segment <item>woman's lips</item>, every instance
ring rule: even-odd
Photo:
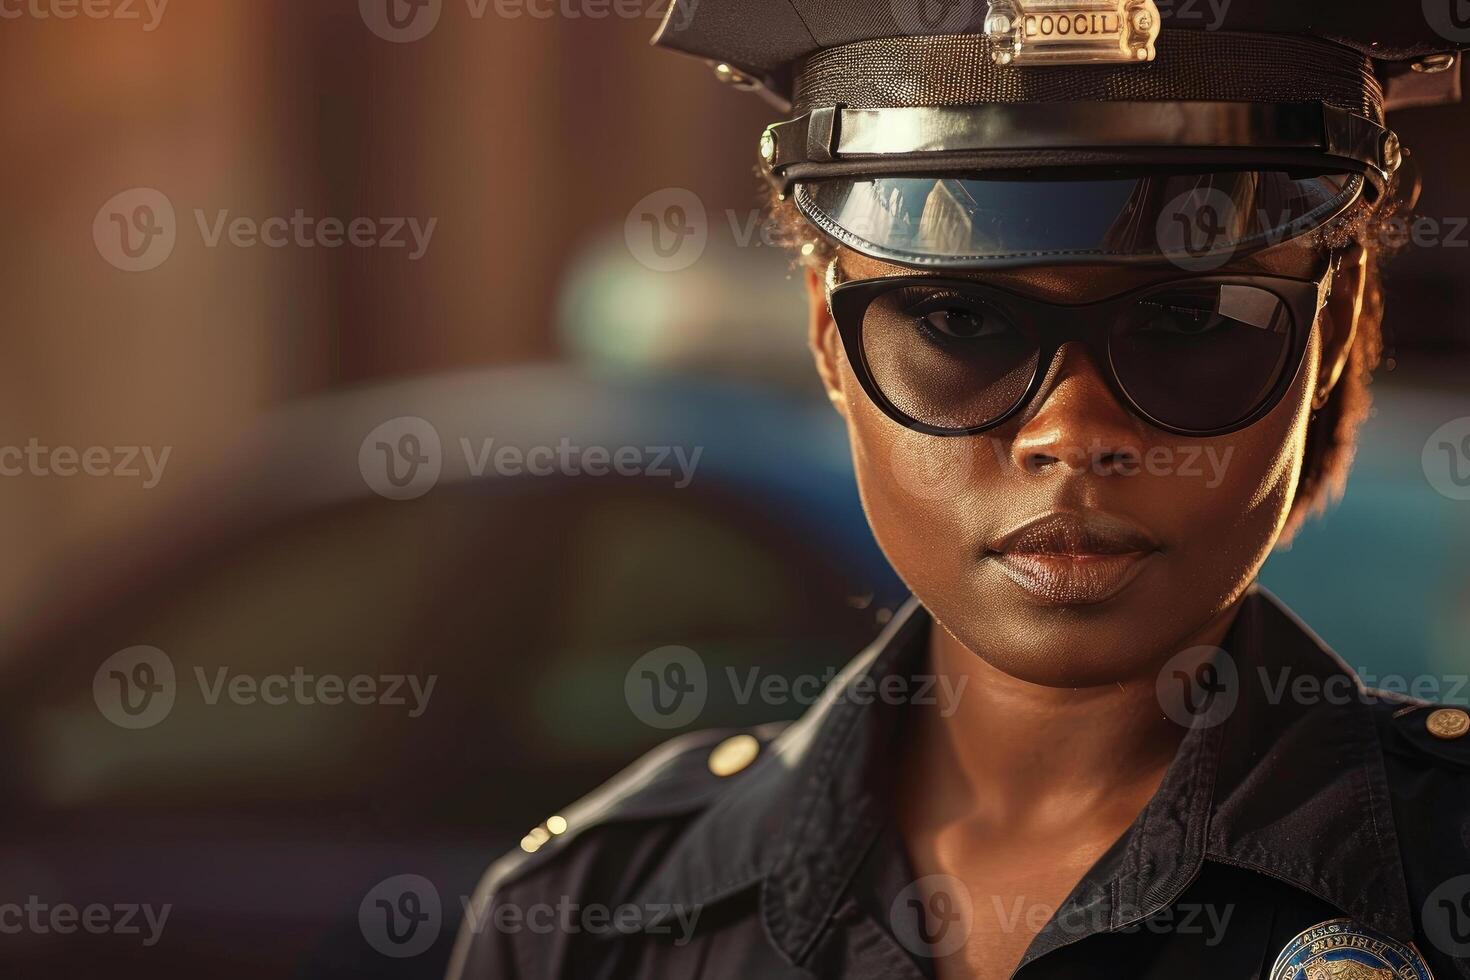
[[[1014,582],[1039,599],[1056,604],[1088,604],[1100,602],[1113,596],[1129,583],[1152,553],[1132,552],[1119,554],[1067,555],[1043,554],[999,554],[995,556],[998,566]]]
[[[1027,522],[1004,535],[987,549],[987,554],[1012,581],[1043,602],[1058,604],[1089,604],[1103,601],[1119,593],[1136,576],[1159,546],[1146,532],[1125,520],[1100,513],[1053,512]]]

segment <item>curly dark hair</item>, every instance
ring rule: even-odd
[[[1349,211],[1315,235],[1314,245],[1332,254],[1358,244],[1366,250],[1363,305],[1353,342],[1340,377],[1325,403],[1313,412],[1308,428],[1303,462],[1293,497],[1293,502],[1278,543],[1287,545],[1310,517],[1323,512],[1343,496],[1356,449],[1359,429],[1372,411],[1371,381],[1384,356],[1382,265],[1396,249],[1385,229],[1387,221],[1399,212],[1397,189],[1392,187],[1378,202],[1361,199]],[[765,184],[768,229],[775,240],[795,252],[797,265],[822,270],[842,248],[814,229],[789,200],[781,199]]]

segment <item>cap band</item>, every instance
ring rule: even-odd
[[[1383,120],[1383,91],[1368,57],[1347,47],[1310,38],[1254,34],[1165,30],[1157,41],[1157,59],[1149,64],[1076,66],[1060,68],[999,66],[992,62],[993,41],[982,35],[894,37],[852,43],[819,51],[796,63],[793,116],[820,106],[841,104],[861,108],[1067,101],[1177,101],[1320,102],[1379,121]]]
[[[1309,103],[1263,104],[1244,102],[1049,102],[1045,103],[866,109],[825,107],[768,128],[761,150],[769,174],[784,194],[792,182],[845,174],[959,173],[1016,168],[1015,151],[1045,151],[1067,155],[1047,160],[1048,166],[1119,165],[1131,162],[1147,166],[1275,166],[1370,173],[1381,186],[1400,165],[1397,138],[1375,122],[1335,107]],[[1104,157],[1090,158],[1091,151],[1107,151]]]

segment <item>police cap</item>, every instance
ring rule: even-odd
[[[1209,248],[1234,255],[1312,233],[1366,197],[1371,204],[1391,195],[1406,152],[1388,125],[1389,110],[1458,101],[1460,51],[1470,45],[1470,24],[1452,0],[996,0],[673,0],[654,43],[707,59],[725,81],[759,91],[789,115],[760,136],[761,167],[773,184],[828,236],[868,255],[915,267],[990,267],[1036,262],[1157,261],[1198,247],[1193,227],[1204,204],[1217,218]]]

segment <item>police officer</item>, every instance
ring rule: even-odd
[[[862,501],[881,547],[915,595],[807,714],[790,726],[690,734],[665,745],[597,792],[528,832],[519,851],[492,866],[466,916],[450,972],[454,978],[1021,977],[1470,978],[1470,713],[1369,689],[1254,578],[1268,554],[1341,488],[1379,347],[1376,226],[1415,195],[1410,158],[1387,123],[1390,109],[1454,101],[1469,29],[1451,3],[1247,0],[1208,7],[1141,0],[997,0],[989,5],[873,0],[676,0],[656,41],[711,61],[721,79],[761,92],[784,113],[759,139],[760,166],[807,265],[811,347],[819,376],[848,429]]]

